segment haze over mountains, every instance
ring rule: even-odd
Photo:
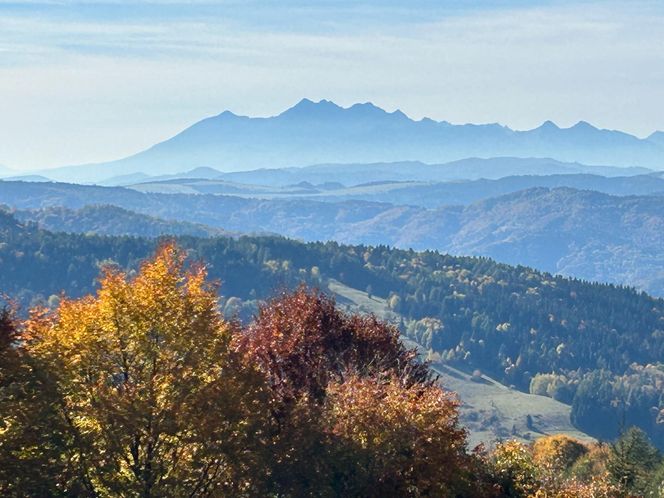
[[[387,162],[383,163],[321,164],[302,167],[257,169],[246,171],[222,172],[213,168],[201,167],[173,174],[151,176],[141,173],[115,176],[97,183],[112,186],[122,186],[142,183],[167,182],[175,183],[177,179],[208,179],[257,185],[281,187],[307,182],[312,184],[335,183],[350,186],[373,182],[415,181],[430,182],[444,182],[460,180],[497,179],[509,176],[530,175],[543,176],[547,175],[588,174],[610,177],[643,175],[653,173],[650,169],[639,167],[594,166],[577,163],[568,163],[545,158],[496,157],[498,158],[469,158],[442,164],[428,164],[417,161]]]
[[[631,285],[664,296],[660,229],[664,215],[664,133],[656,132],[644,140],[622,132],[598,129],[584,122],[563,130],[550,121],[531,131],[515,131],[500,125],[457,125],[425,119],[414,121],[399,111],[389,113],[369,103],[344,108],[324,99],[316,103],[306,99],[275,117],[261,118],[238,116],[228,111],[196,123],[179,134],[136,155],[113,162],[46,170],[48,178],[102,186],[43,182],[46,178],[35,174],[0,182],[0,202],[16,209],[28,209],[20,219],[31,219],[52,230],[132,235],[177,233],[202,236],[241,232],[274,233],[307,241],[334,240],[347,243],[386,244],[404,248],[427,249],[491,257],[504,262],[529,265],[543,270],[593,280]]]
[[[304,102],[274,118],[246,118],[227,113],[201,122],[172,139],[130,158],[112,163],[73,167],[17,177],[10,171],[0,183],[0,204],[12,214],[0,212],[5,228],[0,241],[0,259],[12,272],[4,282],[23,303],[41,301],[63,288],[78,294],[94,287],[93,273],[104,260],[134,267],[158,237],[179,237],[179,243],[201,247],[224,282],[233,310],[250,317],[263,295],[256,290],[307,283],[321,286],[340,296],[345,306],[390,316],[401,331],[438,362],[466,403],[465,423],[484,441],[513,436],[529,440],[540,430],[613,437],[619,425],[614,399],[631,399],[632,395],[614,391],[608,399],[596,395],[620,384],[605,376],[600,387],[587,388],[597,370],[620,362],[610,373],[630,386],[644,386],[629,414],[630,422],[643,428],[662,445],[664,440],[651,387],[661,385],[661,371],[654,372],[639,355],[644,339],[628,355],[622,345],[626,337],[641,335],[657,341],[644,350],[658,352],[664,287],[664,173],[656,162],[664,150],[664,134],[656,133],[646,140],[581,124],[566,130],[549,123],[528,132],[517,132],[496,125],[458,126],[426,120],[414,122],[400,112],[388,113],[368,104],[343,109],[329,102]],[[481,367],[500,380],[491,391],[479,390],[468,372]],[[531,386],[541,376],[560,375],[549,400]],[[609,345],[607,355],[597,366],[583,355]],[[47,261],[56,277],[46,288],[40,265]],[[604,425],[598,428],[589,412],[603,410]],[[510,392],[502,413],[492,401]],[[536,394],[517,393],[499,382]],[[407,293],[394,291],[405,285],[414,287]],[[616,285],[590,284],[562,277]],[[449,341],[450,333],[459,334],[459,342]],[[647,329],[634,321],[646,317]],[[52,182],[61,176],[76,182]],[[572,350],[580,339],[584,348]]]
[[[12,169],[2,164],[0,164],[0,178],[3,177],[16,174],[16,172],[12,170]]]
[[[461,180],[445,182],[413,181],[372,181],[347,187],[339,182],[329,181],[314,184],[306,181],[284,186],[272,186],[241,183],[225,180],[226,174],[214,179],[189,177],[185,174],[183,178],[174,178],[162,180],[148,180],[126,186],[136,191],[148,193],[212,194],[231,195],[248,198],[269,199],[287,199],[300,198],[319,201],[336,202],[351,200],[362,200],[404,205],[412,205],[431,208],[452,204],[466,204],[483,199],[535,187],[568,187],[584,190],[592,190],[614,195],[664,195],[664,178],[656,174],[640,175],[628,177],[608,177],[586,174],[529,175],[502,177],[498,179]]]
[[[131,190],[55,184],[26,184],[47,179],[36,175],[14,178],[25,182],[0,185],[0,201],[25,210],[18,215],[51,230],[112,235],[182,235],[214,236],[231,232],[269,232],[305,240],[334,240],[350,243],[388,244],[403,248],[434,249],[451,253],[488,256],[504,262],[529,265],[546,271],[592,280],[631,285],[664,296],[664,261],[660,255],[664,178],[651,170],[662,168],[664,134],[656,133],[644,141],[623,133],[596,129],[585,123],[563,130],[548,122],[533,131],[519,132],[496,125],[457,125],[429,120],[414,121],[398,111],[390,114],[368,103],[344,109],[327,100],[316,103],[306,100],[273,118],[248,118],[226,112],[199,122],[178,135],[132,157],[107,163],[45,171],[48,178],[126,186]],[[639,197],[623,199],[595,193]],[[7,169],[3,176],[16,175]]]
[[[276,116],[265,118],[239,116],[228,111],[200,121],[173,137],[133,156],[109,162],[47,170],[45,174],[52,179],[70,181],[99,181],[114,176],[141,173],[152,175],[172,174],[200,167],[210,167],[225,171],[241,171],[260,168],[276,168],[328,163],[367,163],[405,161],[440,163],[473,157],[486,158],[500,156],[553,158],[560,161],[577,162],[594,165],[637,166],[664,170],[664,145],[661,134],[656,133],[644,139],[618,131],[598,129],[583,121],[570,128],[560,128],[549,120],[534,130],[518,131],[496,124],[472,124],[458,125],[426,118],[415,122],[400,111],[389,113],[370,103],[356,104],[346,109],[324,99],[317,103],[304,99],[298,104]]]

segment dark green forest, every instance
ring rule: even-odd
[[[402,332],[447,362],[467,368],[479,368],[494,377],[521,390],[548,395],[573,405],[572,420],[579,428],[602,439],[614,439],[625,426],[636,425],[644,429],[659,447],[664,448],[664,368],[658,363],[664,356],[664,302],[630,288],[587,282],[550,275],[526,267],[502,265],[486,258],[449,256],[430,251],[420,252],[393,249],[385,246],[348,246],[335,243],[303,243],[279,237],[200,238],[184,236],[176,238],[192,259],[206,261],[211,279],[220,281],[224,300],[251,303],[265,298],[282,288],[292,288],[303,282],[324,288],[325,280],[331,277],[349,286],[388,299],[391,308],[403,317]],[[34,224],[23,224],[6,212],[0,214],[0,291],[21,304],[23,311],[38,303],[54,305],[61,291],[74,298],[94,291],[100,267],[108,263],[132,270],[153,251],[161,239],[53,233],[40,229]]]

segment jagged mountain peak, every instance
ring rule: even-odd
[[[331,101],[325,99],[315,102],[307,98],[304,98],[296,104],[278,115],[278,117],[309,117],[320,116],[324,117],[343,110],[343,108]]]
[[[171,174],[201,166],[207,166],[223,171],[298,166],[328,163],[367,163],[417,160],[429,163],[441,163],[472,157],[550,157],[560,161],[599,165],[661,167],[661,149],[664,139],[658,134],[647,140],[616,131],[599,129],[584,121],[564,130],[550,120],[534,129],[516,132],[499,124],[459,125],[428,119],[414,120],[399,110],[389,112],[371,102],[357,103],[346,108],[326,99],[315,101],[305,97],[280,115],[257,118],[237,115],[229,111],[200,121],[173,137],[131,157],[99,165],[88,165],[49,174],[58,174],[58,179],[69,179],[76,173],[78,181],[92,181],[139,171],[152,175]]]
[[[225,110],[216,116],[216,118],[234,118],[241,117],[229,110]]]
[[[356,103],[348,107],[343,107],[330,100],[322,99],[317,102],[305,97],[296,104],[277,116],[277,118],[288,118],[305,119],[309,118],[322,119],[328,119],[338,117],[349,119],[386,119],[410,120],[406,114],[399,110],[393,112],[389,112],[371,102]]]

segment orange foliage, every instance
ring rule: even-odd
[[[541,437],[531,446],[515,441],[507,441],[498,445],[491,456],[491,464],[496,482],[500,485],[501,491],[499,496],[545,498],[618,498],[624,496],[619,489],[611,484],[604,468],[593,465],[592,472],[582,477],[569,471],[584,459],[592,455],[594,459],[601,456],[604,452],[601,445],[594,445],[589,449],[579,441],[564,435],[555,435]]]
[[[457,425],[457,400],[436,386],[413,385],[405,388],[396,378],[386,382],[368,378],[352,377],[330,385],[326,404],[325,421],[336,441],[346,452],[345,456],[355,462],[352,481],[348,478],[348,488],[340,490],[342,496],[409,496],[416,489],[418,496],[476,496],[480,488],[473,483],[474,460],[466,451],[466,432]],[[365,477],[358,480],[357,474]]]
[[[199,495],[198,490],[223,488],[232,482],[232,489],[243,490],[250,478],[243,474],[249,448],[255,445],[254,432],[260,430],[261,412],[260,400],[267,397],[259,377],[241,365],[228,348],[233,326],[224,321],[217,309],[216,289],[206,284],[204,267],[186,269],[184,256],[175,246],[168,244],[161,247],[153,259],[144,263],[135,279],[115,270],[105,270],[98,295],[76,300],[63,299],[55,313],[35,312],[27,323],[29,354],[48,367],[60,398],[59,410],[75,442],[68,450],[74,454],[83,480],[90,493],[105,495]]]
[[[537,465],[548,468],[557,473],[563,472],[567,470],[582,456],[589,450],[585,445],[570,437],[562,434],[546,436],[537,439],[533,445],[533,456]]]
[[[398,329],[373,317],[341,313],[330,298],[304,287],[284,293],[262,306],[258,316],[245,330],[223,318],[217,307],[217,289],[207,283],[204,266],[187,267],[183,252],[167,243],[132,277],[118,270],[105,269],[96,295],[74,300],[63,297],[56,311],[34,310],[29,320],[19,327],[8,313],[0,314],[0,490],[6,496],[368,496],[487,497],[491,496],[612,497],[612,491],[594,463],[580,467],[581,444],[559,435],[536,442],[533,448],[514,442],[501,443],[490,457],[467,452],[465,431],[458,425],[458,402],[454,396],[442,390],[415,352],[402,346]]]

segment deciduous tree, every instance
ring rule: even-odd
[[[206,272],[202,266],[186,267],[184,255],[173,245],[168,244],[161,247],[154,258],[144,263],[134,279],[115,269],[105,269],[98,294],[77,300],[63,299],[55,312],[34,313],[26,325],[26,348],[31,357],[47,368],[52,389],[57,395],[57,412],[67,429],[69,459],[91,496],[215,496],[222,492],[238,494],[250,493],[254,480],[250,471],[263,435],[262,417],[267,407],[267,392],[260,376],[242,363],[229,346],[234,325],[225,321],[217,309],[216,289],[205,282]]]

